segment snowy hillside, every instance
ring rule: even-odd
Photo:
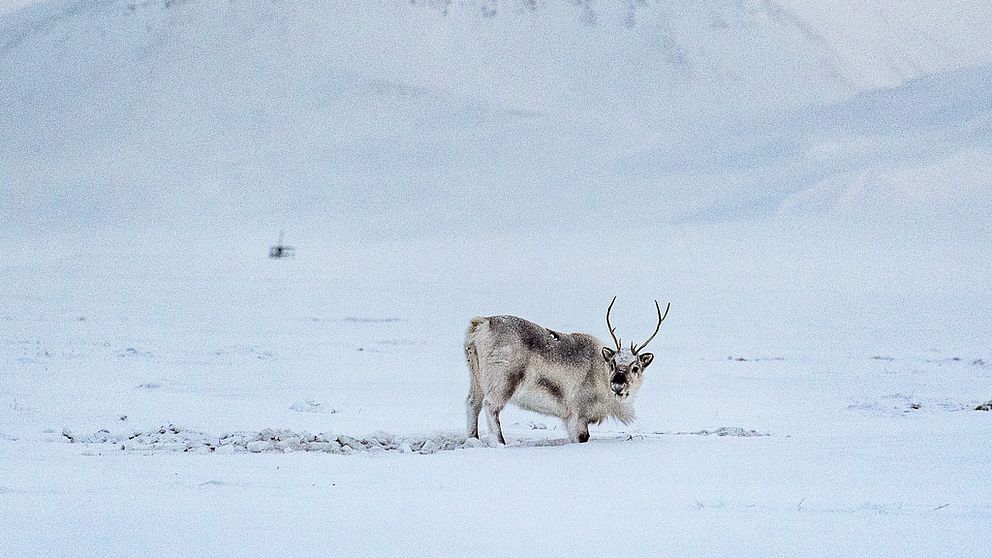
[[[776,5],[806,26],[810,33],[827,45],[838,60],[838,70],[848,79],[860,87],[895,87],[910,79],[969,66],[988,65],[992,51],[985,37],[988,32],[992,10],[987,2],[967,0],[953,0],[937,3],[920,0],[899,0],[887,2],[871,2],[859,0],[845,0],[826,2],[808,2],[800,0],[776,0],[765,5]]]
[[[992,412],[976,411],[992,399],[992,281],[988,261],[992,245],[992,10],[982,1],[841,1],[465,0],[273,1],[251,0],[51,0],[0,14],[0,556],[266,555],[831,556],[985,555],[992,522],[987,466],[992,460]],[[612,295],[619,295],[613,318],[625,340],[646,337],[654,324],[653,298],[673,302],[636,404],[637,421],[593,426],[589,444],[566,445],[559,420],[511,408],[503,416],[509,447],[464,438],[464,399],[469,385],[461,339],[472,315],[516,314],[554,329],[609,337],[603,314]],[[282,228],[297,257],[278,261],[265,256]]]
[[[628,29],[615,9],[584,24],[582,8],[545,5],[537,13],[510,11],[488,18],[465,6],[449,9],[396,2],[331,7],[314,3],[207,2],[79,4],[66,15],[55,10],[12,22],[1,71],[4,119],[16,124],[3,129],[7,170],[30,211],[14,211],[23,221],[40,215],[73,221],[86,229],[109,224],[130,228],[132,220],[171,229],[194,215],[208,220],[217,206],[226,206],[239,226],[260,220],[272,226],[318,214],[346,231],[364,230],[366,213],[388,209],[385,225],[408,229],[412,219],[442,212],[456,221],[476,221],[500,200],[507,207],[496,210],[501,219],[534,223],[566,192],[582,207],[561,216],[571,219],[624,189],[617,176],[602,167],[631,149],[687,134],[691,119],[715,120],[836,97],[848,87],[819,66],[817,45],[807,43],[799,28],[728,4],[719,10],[637,10],[644,22]],[[59,184],[58,200],[37,183]]]
[[[924,21],[951,26],[958,20],[929,19],[909,2],[900,20],[883,14],[863,20],[885,58],[865,62],[859,37],[822,35],[841,26],[835,13],[794,12],[772,2],[657,3],[653,2],[376,2],[364,3],[238,2],[54,2],[35,5],[0,19],[0,128],[4,153],[0,170],[14,196],[4,200],[5,229],[48,233],[52,221],[98,235],[191,229],[202,235],[319,220],[339,234],[368,233],[367,214],[378,212],[377,230],[434,232],[479,225],[495,217],[506,225],[531,226],[552,219],[584,226],[586,214],[631,222],[630,213],[608,203],[616,198],[637,199],[645,211],[678,220],[758,216],[826,178],[795,171],[822,156],[846,159],[888,137],[833,137],[829,146],[814,143],[818,122],[806,123],[805,106],[849,102],[860,90],[958,66],[992,62],[992,49],[967,46],[992,26],[992,15],[977,2],[967,23],[925,47],[905,30]],[[988,114],[948,113],[953,125],[968,126]],[[948,103],[978,102],[971,89],[953,89]],[[904,95],[905,110],[926,110]],[[830,161],[836,172],[860,171]],[[949,44],[963,53],[941,55]]]

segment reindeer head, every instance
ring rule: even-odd
[[[658,314],[658,323],[654,332],[645,342],[639,345],[632,343],[629,348],[623,348],[620,340],[615,333],[615,329],[610,323],[610,313],[616,298],[615,296],[608,307],[606,318],[608,327],[617,349],[603,346],[602,355],[610,368],[610,381],[611,387],[616,396],[623,399],[636,394],[642,383],[644,370],[653,360],[653,354],[641,352],[657,334],[663,321],[667,316],[670,304],[666,305],[664,316],[656,299],[655,303]]]

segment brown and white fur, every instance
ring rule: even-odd
[[[626,424],[634,419],[632,399],[642,384],[644,370],[653,360],[652,353],[640,353],[636,345],[622,350],[611,326],[617,349],[611,349],[592,336],[581,333],[560,333],[515,316],[474,317],[466,334],[464,346],[471,376],[466,406],[468,437],[478,437],[478,418],[483,406],[486,407],[490,431],[496,434],[500,443],[506,444],[498,417],[508,402],[527,410],[558,417],[564,421],[571,442],[586,442],[589,438],[588,424],[598,424],[610,417]]]

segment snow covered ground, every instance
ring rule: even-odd
[[[873,291],[841,297],[830,270],[774,271],[788,262],[764,263],[717,254],[713,269],[690,268],[703,241],[664,240],[638,280],[617,279],[611,272],[577,273],[567,257],[543,258],[493,241],[485,245],[496,258],[491,270],[456,272],[475,257],[456,246],[380,246],[318,263],[306,249],[293,261],[266,261],[261,250],[221,266],[182,254],[160,267],[122,263],[132,256],[114,251],[65,259],[41,270],[29,262],[5,267],[0,445],[2,554],[125,555],[361,554],[378,555],[472,554],[546,554],[919,555],[983,552],[992,515],[988,467],[992,453],[992,414],[971,409],[992,397],[992,355],[986,342],[988,306],[964,308],[939,298],[898,299]],[[511,447],[465,447],[462,429],[467,376],[460,349],[460,332],[474,313],[514,312],[560,329],[604,333],[603,308],[613,288],[622,294],[614,314],[624,336],[646,335],[652,319],[651,295],[674,300],[637,406],[640,419],[629,427],[608,423],[595,429],[590,444],[561,446],[564,435],[558,421],[512,409],[503,416]],[[401,259],[400,248],[428,257]],[[762,279],[769,290],[746,295]]]
[[[992,526],[992,412],[974,410],[992,399],[992,279],[987,258],[992,249],[992,54],[974,33],[992,27],[983,3],[955,2],[930,18],[924,2],[902,1],[877,10],[853,1],[817,8],[793,2],[638,3],[466,2],[201,2],[44,2],[0,19],[0,555],[129,556],[307,555],[984,556]],[[654,322],[652,300],[673,301],[631,423],[594,426],[590,443],[569,445],[557,420],[510,408],[503,417],[509,447],[464,439],[464,398],[469,384],[460,341],[471,316],[511,313],[557,329],[608,337],[603,314],[615,294],[614,318],[624,339],[647,336]],[[276,261],[264,256],[282,227],[298,257]],[[861,14],[862,33],[841,17],[846,9]]]

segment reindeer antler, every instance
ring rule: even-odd
[[[654,332],[644,343],[636,347],[632,344],[632,352],[635,354],[647,346],[654,338],[657,334],[663,321],[664,321],[670,308],[670,303],[666,304],[666,309],[663,316],[660,307],[660,306],[657,300],[655,300],[656,307],[658,314],[658,323]]]
[[[613,305],[617,297],[614,296],[608,308],[606,315],[606,320],[611,336],[615,342],[618,353],[621,349],[621,341],[616,337],[615,332],[615,328],[611,325],[610,320],[610,313]]]

